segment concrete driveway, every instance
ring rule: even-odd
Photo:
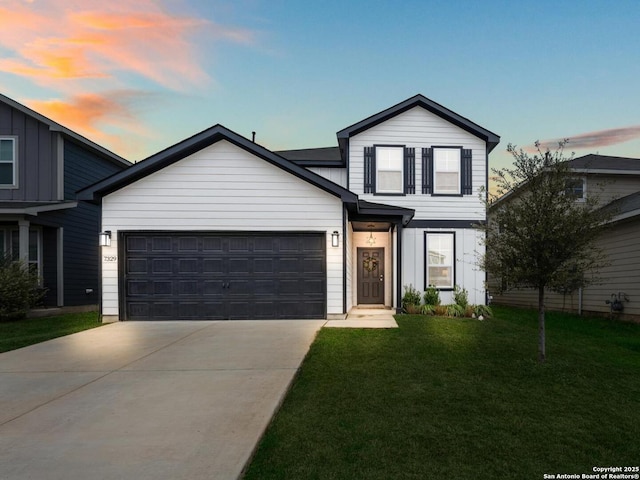
[[[146,322],[116,323],[0,355],[0,479],[66,479],[154,479],[237,479],[287,390],[323,321]]]

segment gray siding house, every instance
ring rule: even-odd
[[[591,154],[568,161],[575,176],[574,192],[578,197],[576,201],[583,201],[589,194],[597,194],[603,208],[611,208],[616,213],[605,232],[597,241],[597,245],[604,251],[608,258],[609,265],[599,272],[601,283],[567,294],[550,292],[546,293],[546,309],[605,315],[612,314],[616,316],[636,320],[640,318],[640,159]],[[498,288],[500,279],[489,276],[489,287],[495,304],[537,308],[537,292],[527,289],[516,289],[499,292]],[[622,310],[612,309],[613,301],[621,299]]]
[[[104,320],[160,320],[310,318],[342,316],[355,307],[377,307],[400,310],[404,286],[411,284],[422,291],[431,283],[439,287],[444,302],[450,301],[455,284],[467,289],[471,303],[486,303],[485,274],[476,267],[476,252],[483,250],[482,234],[472,226],[487,219],[478,191],[487,185],[489,152],[499,143],[499,136],[420,94],[339,131],[334,147],[273,152],[218,124],[80,191],[78,199],[103,207],[101,231],[110,232],[110,245],[102,247],[102,314]]]
[[[129,166],[129,162],[87,139],[7,97],[0,94],[0,253],[24,260],[40,273],[42,286],[46,291],[44,306],[51,307],[97,305],[99,298],[99,262],[98,237],[100,222],[100,206],[76,202],[76,192],[81,189]]]

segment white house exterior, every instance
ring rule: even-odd
[[[272,152],[218,125],[198,134],[80,192],[79,199],[102,204],[102,231],[110,233],[110,245],[102,247],[102,315],[106,320],[324,318],[343,315],[356,306],[382,306],[399,310],[405,284],[423,290],[430,284],[437,284],[446,303],[455,284],[467,289],[471,303],[485,304],[485,275],[476,265],[481,248],[480,233],[473,225],[486,220],[484,208],[477,192],[487,184],[488,153],[500,142],[498,136],[422,96],[418,95],[337,133],[339,147]]]

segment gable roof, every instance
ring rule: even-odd
[[[353,136],[417,106],[421,107],[451,123],[484,140],[487,144],[489,152],[497,146],[501,138],[491,131],[487,130],[468,119],[425,97],[421,93],[400,103],[337,132],[338,141],[343,154],[347,151],[348,139]]]
[[[52,132],[59,132],[67,138],[85,147],[102,157],[122,167],[128,167],[132,163],[125,159],[79,134],[69,129],[37,112],[0,93],[0,102],[4,103],[13,108],[47,125]]]
[[[640,174],[640,158],[635,158],[590,154],[567,161],[573,171],[600,173],[625,173]]]
[[[137,163],[126,169],[83,189],[78,192],[78,199],[98,203],[101,197],[143,178],[170,165],[219,141],[225,140],[303,180],[339,198],[343,201],[357,205],[357,196],[348,190],[294,163],[218,124],[188,138]]]

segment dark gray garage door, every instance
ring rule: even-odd
[[[120,286],[127,320],[210,320],[233,319],[313,319],[326,317],[326,246],[324,233],[277,233],[145,232],[123,232],[120,239],[121,277]]]

